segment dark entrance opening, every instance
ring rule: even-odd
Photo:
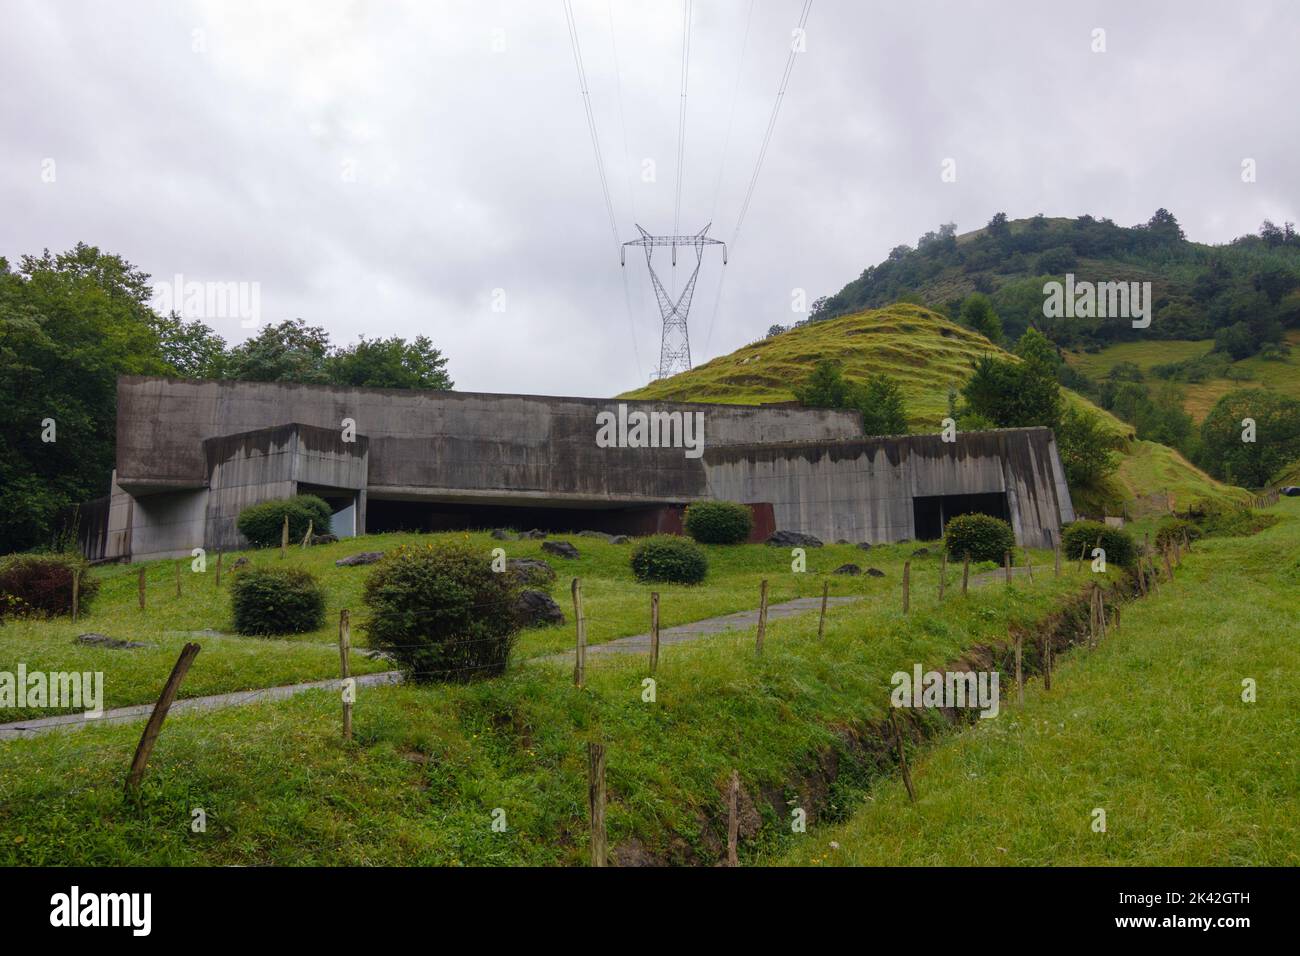
[[[936,540],[942,538],[947,521],[960,514],[981,513],[1009,521],[1009,509],[1005,492],[917,497],[913,498],[915,533],[917,540]]]

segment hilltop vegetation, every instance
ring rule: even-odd
[[[1281,344],[1286,329],[1300,327],[1300,238],[1290,222],[1279,228],[1266,220],[1258,235],[1244,236],[1217,247],[1187,240],[1174,215],[1161,208],[1147,223],[1127,228],[1086,215],[1074,219],[1037,217],[1012,221],[1000,212],[985,228],[959,236],[953,223],[921,237],[915,249],[903,244],[836,293],[813,304],[812,322],[904,300],[914,301],[958,319],[968,298],[975,294],[987,296],[1009,340],[1014,340],[1032,324],[1061,346],[1076,347],[1155,339],[1214,339],[1217,348],[1238,360]],[[1066,273],[1090,282],[1151,282],[1153,311],[1150,328],[1134,329],[1128,318],[1049,318],[1044,315],[1044,283],[1063,280]]]

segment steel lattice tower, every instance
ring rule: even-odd
[[[691,368],[688,316],[705,245],[722,245],[723,265],[727,262],[726,243],[706,236],[710,223],[697,234],[680,236],[652,236],[637,223],[636,227],[642,238],[623,243],[620,254],[621,265],[625,265],[627,246],[644,247],[648,271],[654,288],[662,319],[661,354],[657,378],[663,378]],[[676,251],[679,246],[693,248],[697,257],[696,264],[681,294],[674,303],[654,270],[652,259],[653,247],[670,247],[672,264],[676,265]]]

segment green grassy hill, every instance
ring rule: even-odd
[[[1300,331],[1293,330],[1285,337],[1292,354],[1270,359],[1259,355],[1228,363],[1226,374],[1207,378],[1203,381],[1181,383],[1184,394],[1183,407],[1199,425],[1219,398],[1231,391],[1242,388],[1260,388],[1277,391],[1300,400]],[[1141,369],[1149,382],[1160,382],[1151,373],[1155,366],[1188,361],[1208,355],[1214,343],[1211,339],[1128,342],[1112,345],[1096,352],[1066,351],[1066,359],[1069,364],[1096,382],[1103,381],[1112,368],[1122,362],[1132,363]]]
[[[840,360],[848,378],[858,381],[883,371],[899,382],[904,393],[910,427],[917,433],[937,431],[947,411],[949,388],[960,388],[970,373],[970,362],[984,352],[1005,353],[985,337],[919,305],[900,304],[806,325],[749,345],[683,373],[623,394],[626,398],[754,404],[794,401],[792,386],[805,378],[820,359]],[[1103,510],[1118,514],[1123,500],[1168,492],[1178,506],[1200,497],[1224,500],[1247,500],[1247,492],[1215,481],[1168,446],[1133,439],[1131,427],[1072,391],[1064,390],[1067,400],[1095,412],[1122,440],[1124,448],[1121,466],[1109,488],[1075,503],[1090,512]]]

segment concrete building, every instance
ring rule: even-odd
[[[505,526],[563,531],[587,529],[643,533],[679,529],[681,508],[693,501],[718,498],[750,504],[780,529],[873,543],[939,537],[945,519],[963,511],[986,511],[1011,521],[1019,542],[1045,547],[1073,513],[1053,433],[1042,428],[964,434],[947,444],[937,435],[864,439],[859,414],[840,410],[674,403],[123,377],[118,382],[117,457],[111,496],[83,509],[83,544],[90,557],[143,559],[185,555],[194,547],[229,550],[247,545],[234,525],[240,511],[251,504],[301,493],[317,493],[334,509],[333,532],[343,537],[368,532]]]

